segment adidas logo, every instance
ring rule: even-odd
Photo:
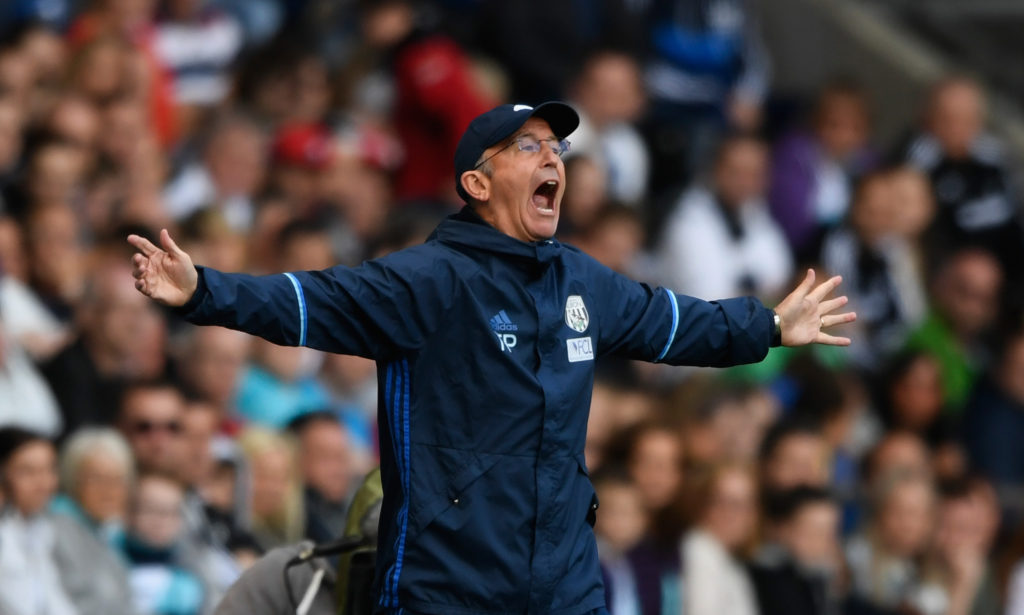
[[[518,326],[511,321],[505,311],[501,310],[489,320],[492,329],[499,342],[501,351],[511,353],[513,348],[517,345],[517,336],[512,333],[518,331]]]
[[[490,319],[490,324],[494,332],[503,332],[518,331],[518,327],[516,324],[512,323],[505,311],[506,310],[502,310]]]

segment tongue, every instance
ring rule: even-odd
[[[551,201],[550,197],[544,194],[536,193],[532,196],[532,203],[537,207],[543,209],[551,209]]]

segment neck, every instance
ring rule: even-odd
[[[500,215],[500,211],[507,211],[507,208],[503,209],[491,202],[478,202],[473,205],[474,210],[480,218],[505,235],[524,242],[530,242],[535,240],[525,236],[525,233],[517,232],[512,222],[504,216]]]

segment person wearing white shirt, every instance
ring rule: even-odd
[[[792,255],[783,233],[769,213],[765,201],[767,155],[764,145],[754,137],[734,136],[725,140],[719,148],[709,187],[695,186],[686,192],[670,217],[660,242],[658,257],[663,283],[679,292],[707,299],[715,299],[742,294],[752,294],[768,298],[776,295],[785,288],[793,272]]]
[[[722,466],[711,471],[701,491],[703,496],[695,499],[703,509],[698,513],[696,526],[685,535],[681,547],[683,570],[683,590],[684,612],[688,615],[757,615],[758,609],[752,581],[737,554],[753,539],[757,524],[756,480],[750,470],[741,466]]]
[[[31,432],[12,427],[0,428],[0,485],[3,493],[4,507],[0,513],[0,606],[4,615],[79,615],[64,589],[53,556],[55,538],[53,522],[46,509],[57,487],[56,452],[49,441]]]

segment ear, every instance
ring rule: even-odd
[[[490,178],[480,170],[471,170],[463,173],[460,179],[461,185],[468,195],[475,201],[482,202],[489,200],[490,192]]]

